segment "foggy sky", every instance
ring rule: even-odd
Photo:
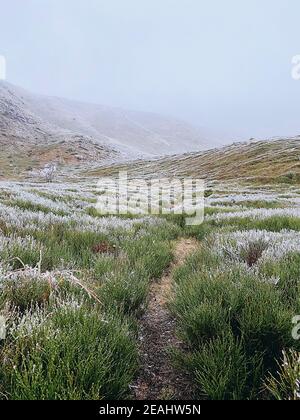
[[[292,57],[300,53],[300,0],[89,0],[0,0],[0,53],[7,58],[7,80],[35,92],[132,109],[151,111],[182,118],[228,139],[290,135],[300,134],[300,82],[291,78]]]

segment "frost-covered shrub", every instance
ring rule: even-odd
[[[214,252],[223,257],[238,262],[245,262],[250,267],[268,260],[273,260],[277,261],[281,259],[286,255],[293,253],[300,253],[300,233],[286,230],[279,232],[271,232],[264,230],[252,230],[248,231],[237,231],[226,234],[219,234],[215,236]]]
[[[54,179],[55,175],[57,171],[57,165],[54,163],[47,163],[41,171],[40,174],[47,182],[52,182]]]
[[[219,222],[224,221],[232,219],[250,219],[255,221],[258,220],[263,220],[268,219],[272,217],[281,217],[300,218],[300,208],[294,207],[296,208],[282,208],[266,209],[262,208],[252,209],[244,211],[238,211],[222,213],[218,213],[213,216],[208,216],[206,220],[213,220]]]

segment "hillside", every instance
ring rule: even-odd
[[[208,147],[203,135],[196,129],[183,122],[149,113],[128,111],[115,108],[77,102],[65,99],[31,94],[23,89],[2,81],[0,85],[0,116],[1,174],[7,176],[25,173],[37,167],[50,160],[56,160],[64,166],[73,170],[95,163],[99,164],[126,161],[139,158],[151,157],[204,149]]]
[[[104,161],[109,162],[121,160],[122,156],[119,150],[100,143],[93,138],[63,129],[40,117],[29,105],[27,101],[28,98],[22,90],[6,83],[0,81],[0,144],[1,148],[0,163],[0,177],[14,177],[20,175],[25,176],[33,170],[43,166],[46,162],[55,161],[63,167],[69,168],[71,167],[75,170],[81,166],[83,162],[91,161],[95,161],[99,162]]]
[[[145,162],[139,161],[129,165],[117,165],[93,170],[88,174],[96,176],[117,173],[120,169],[127,170],[133,176],[150,176],[155,173],[158,176],[179,176],[194,177],[215,180],[233,180],[237,179],[251,181],[267,182],[271,181],[288,182],[298,182],[300,178],[300,137],[279,139],[276,140],[238,143],[218,149],[211,150],[199,153],[192,153],[164,158]]]
[[[201,133],[183,122],[148,113],[136,112],[77,102],[59,98],[35,95],[5,82],[0,82],[0,143],[1,147],[0,166],[0,178],[30,177],[31,172],[54,160],[59,164],[62,176],[84,175],[95,176],[117,173],[119,169],[127,169],[132,175],[143,176],[189,176],[219,180],[229,180],[240,179],[264,182],[275,181],[293,182],[298,181],[300,165],[300,137],[278,139],[267,141],[249,141],[211,150],[191,151],[197,149],[207,149],[207,142],[201,140]]]

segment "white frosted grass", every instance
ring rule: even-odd
[[[10,236],[4,236],[0,231],[0,253],[4,251],[9,251],[13,249],[15,247],[32,250],[36,248],[37,246],[36,240],[29,235],[28,235],[24,237],[20,237],[14,234]]]
[[[300,208],[282,208],[266,209],[260,208],[262,209],[251,209],[244,211],[237,211],[225,213],[218,213],[212,216],[207,216],[205,220],[213,220],[218,221],[227,220],[235,218],[250,218],[254,220],[263,220],[274,216],[279,217],[291,217],[300,218]]]
[[[53,195],[53,198],[61,198],[64,200],[69,198],[76,199],[88,200],[96,198],[96,183],[89,184],[85,183],[72,184],[68,183],[63,184],[59,183],[26,183],[7,181],[2,181],[0,184],[0,190],[12,193],[16,193],[26,191],[30,192],[43,193]]]
[[[14,313],[13,320],[8,330],[8,334],[12,337],[13,340],[17,340],[24,337],[31,336],[36,332],[41,329],[44,325],[48,315],[45,309],[37,307],[28,310],[23,313]]]
[[[260,201],[271,202],[280,200],[281,201],[287,201],[284,199],[279,199],[277,194],[256,193],[258,194],[233,194],[214,196],[214,195],[207,198],[207,202],[210,204],[222,202],[220,203],[230,203],[254,201]]]
[[[282,194],[274,193],[259,192],[255,193],[247,193],[239,194],[241,193],[233,194],[232,193],[223,195],[221,194],[213,194],[212,196],[205,198],[208,205],[220,203],[237,204],[242,204],[245,202],[251,202],[260,201],[268,203],[275,202],[286,204],[295,205],[300,206],[300,199],[299,195],[290,193],[286,196],[282,196]]]
[[[141,223],[150,226],[164,223],[164,220],[155,220],[155,218],[147,217],[132,219],[124,219],[112,216],[95,218],[86,214],[74,212],[64,216],[56,215],[52,213],[35,212],[5,205],[0,203],[0,218],[9,226],[18,229],[24,229],[37,230],[46,229],[53,224],[65,224],[70,226],[77,231],[89,231],[101,233],[108,233],[113,229],[119,229],[130,230],[137,224]]]
[[[87,189],[82,185],[80,183],[80,187],[73,188],[70,186],[64,186],[60,185],[55,188],[43,185],[31,187],[31,190],[37,190],[37,193],[43,193],[48,194],[52,196],[56,199],[61,199],[62,201],[71,200],[76,200],[80,199],[85,200],[90,200],[96,198],[97,192],[93,189]]]
[[[65,297],[61,298],[57,296],[51,307],[51,313],[44,307],[33,307],[22,313],[16,310],[12,310],[8,316],[11,321],[8,324],[8,329],[7,334],[15,341],[38,334],[39,332],[43,332],[44,337],[50,340],[60,339],[61,330],[54,326],[50,319],[59,312],[73,313],[79,311],[82,307],[84,300],[73,296]],[[111,323],[111,318],[99,317],[99,322],[107,324]],[[89,317],[90,313],[86,311],[81,313],[81,317]]]
[[[0,182],[0,189],[13,195],[4,199],[0,205],[0,218],[4,220],[7,225],[12,227],[34,229],[38,228],[45,229],[52,223],[61,223],[68,224],[72,222],[72,228],[79,230],[86,230],[106,233],[109,229],[130,229],[136,223],[144,222],[142,219],[132,220],[124,219],[114,216],[95,218],[86,214],[87,208],[95,205],[91,202],[98,198],[97,186],[95,182],[65,183],[39,183],[9,182]],[[253,190],[236,186],[230,186],[230,192],[226,194],[215,194],[205,199],[206,207],[212,206],[221,212],[206,216],[206,220],[213,220],[220,221],[235,218],[265,219],[274,216],[285,216],[300,217],[300,197],[286,198],[279,198],[275,191]],[[287,202],[294,205],[294,208],[256,209],[248,209],[242,206],[242,202],[257,201],[269,202],[274,201]],[[38,204],[48,209],[50,213],[34,212],[7,205],[10,200],[15,198],[34,204]],[[121,205],[121,212],[126,213],[127,207]],[[155,223],[153,217],[152,221],[146,219],[147,224]],[[54,214],[62,211],[65,215]],[[229,208],[226,203],[233,205]],[[44,198],[43,193],[49,196]],[[240,208],[237,204],[241,204]]]
[[[222,257],[232,259],[238,262],[241,261],[241,254],[252,244],[261,244],[262,254],[258,261],[259,264],[268,260],[278,261],[287,255],[293,253],[300,253],[300,233],[289,230],[283,230],[280,232],[271,232],[264,230],[252,230],[248,231],[238,231],[227,234],[216,234],[213,251]]]
[[[21,190],[16,192],[15,199],[21,200],[22,201],[31,203],[35,205],[39,205],[49,209],[49,210],[57,212],[63,212],[67,213],[71,211],[72,207],[67,204],[67,203],[59,201],[54,201],[48,198],[46,198],[28,191]]]
[[[44,307],[35,306],[30,308],[23,313],[18,311],[17,308],[11,308],[8,314],[12,321],[9,324],[9,335],[16,339],[31,335],[40,330],[44,327],[46,321],[55,311],[63,309],[74,310],[80,309],[84,301],[83,297],[80,298],[72,296],[62,298],[57,291],[51,307],[51,313]],[[84,287],[78,279],[74,277],[72,271],[61,270],[41,272],[38,266],[34,267],[26,266],[19,270],[12,270],[8,267],[4,267],[0,261],[0,274],[1,276],[0,289],[7,287],[12,283],[14,288],[23,287],[29,282],[35,281],[51,285],[52,293],[57,290],[59,282],[62,278],[74,285],[81,288],[83,292],[89,294],[89,290]],[[47,324],[47,332],[51,331],[51,325]]]
[[[0,187],[3,190],[13,195],[9,198],[4,198],[0,207],[0,217],[10,226],[33,229],[35,224],[43,228],[52,223],[68,223],[72,221],[75,229],[86,230],[91,230],[104,233],[107,229],[118,228],[130,229],[136,223],[145,223],[148,225],[157,225],[158,221],[149,215],[148,202],[142,203],[138,207],[132,200],[127,203],[119,202],[117,210],[114,203],[112,209],[107,209],[105,204],[105,214],[109,217],[101,218],[96,218],[89,216],[86,212],[88,207],[96,207],[92,200],[97,201],[99,194],[93,185],[88,187],[84,184],[75,185],[61,184],[29,184],[6,182],[1,182]],[[48,211],[33,211],[21,208],[12,200],[16,199],[44,207]],[[118,213],[122,215],[130,214],[144,217],[135,220],[123,219],[118,217]],[[189,209],[173,208],[172,211],[179,212],[194,210],[192,203]],[[159,205],[155,212],[159,214]],[[63,211],[64,215],[56,214]],[[164,223],[161,219],[159,223]],[[43,193],[47,195],[44,198]],[[71,193],[68,189],[72,189]]]
[[[67,298],[60,296],[57,286],[60,279],[65,279],[83,290],[82,296],[91,293],[74,276],[72,271],[57,267],[57,271],[41,272],[38,262],[36,267],[23,266],[19,271],[12,268],[10,260],[5,261],[6,251],[9,256],[14,247],[18,247],[27,250],[33,249],[39,251],[41,245],[30,236],[19,237],[17,233],[25,231],[47,231],[54,224],[61,224],[73,230],[84,232],[88,231],[109,234],[115,230],[120,230],[120,236],[133,229],[135,225],[141,225],[143,233],[147,236],[147,227],[165,225],[169,223],[162,218],[147,216],[139,218],[128,219],[117,217],[91,217],[86,212],[86,208],[93,205],[90,201],[97,198],[95,187],[84,184],[75,185],[71,184],[35,184],[11,182],[0,182],[0,191],[5,193],[0,201],[0,223],[7,227],[16,233],[5,236],[0,227],[0,291],[12,282],[14,287],[22,287],[32,281],[51,283],[51,289],[55,291],[54,302],[51,301],[51,313],[44,308],[34,307],[22,313],[16,309],[8,308],[8,334],[15,340],[23,337],[32,335],[44,329],[49,339],[55,338],[59,332],[54,330],[48,321],[56,310],[77,310],[82,306],[82,302],[76,298],[71,296]],[[49,213],[40,211],[35,212],[13,205],[13,200],[17,199],[50,209]],[[64,211],[65,215],[53,214],[58,211]]]
[[[105,224],[111,221],[110,219],[100,222],[86,214],[87,207],[96,207],[97,200],[100,196],[93,186],[88,189],[84,185],[80,184],[80,186],[76,185],[76,192],[67,190],[75,185],[50,184],[42,184],[31,186],[25,185],[18,183],[0,183],[2,190],[12,195],[2,200],[2,212],[7,212],[7,207],[12,208],[11,212],[15,214],[18,213],[18,204],[14,204],[14,200],[19,200],[44,207],[47,211],[46,213],[54,213],[63,212],[66,216],[79,223],[84,221],[88,226],[92,221],[96,228],[101,224]],[[20,208],[21,212],[24,212],[23,218],[25,218],[27,224],[28,219],[32,218],[42,223],[47,223],[47,218],[37,212],[32,211]],[[127,214],[131,210],[133,214],[139,214],[135,206],[131,207],[121,202],[117,210],[122,214]],[[114,218],[113,220],[119,227],[133,225],[136,221],[116,221]],[[50,216],[52,221],[67,222],[67,219],[54,214]],[[116,212],[112,207],[112,211],[108,211],[108,215],[114,216]],[[10,219],[6,213],[5,220],[12,222],[12,216]],[[141,210],[141,215],[146,215],[149,213]],[[151,223],[149,219],[146,219],[147,223]],[[48,196],[43,196],[44,193]]]
[[[212,205],[211,203],[207,203],[206,201],[205,208],[209,208],[215,211],[216,214],[218,212],[216,211],[224,212],[233,213],[231,212],[237,211],[244,212],[248,210],[248,207],[244,207],[237,205],[232,205],[228,206],[227,204],[216,204]]]

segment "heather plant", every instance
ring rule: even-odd
[[[223,332],[216,338],[206,342],[200,350],[195,352],[186,361],[188,368],[193,371],[196,380],[200,387],[199,392],[203,399],[208,398],[215,400],[240,400],[248,398],[251,396],[252,387],[260,373],[260,358],[249,360],[245,353],[242,341],[234,337],[232,333],[228,332]]]
[[[299,352],[293,351],[288,351],[290,352],[283,351],[283,356],[282,361],[278,363],[278,368],[279,370],[275,376],[272,375],[268,377],[265,384],[267,389],[270,391],[274,399],[279,400],[300,400],[300,356]]]
[[[198,226],[185,226],[186,215],[172,215],[153,217],[119,216],[100,216],[94,207],[98,197],[96,188],[86,183],[59,183],[1,182],[0,189],[0,314],[7,319],[7,337],[1,344],[0,354],[1,398],[12,399],[110,399],[127,398],[138,364],[137,321],[146,309],[150,283],[161,277],[173,258],[173,241],[179,237],[193,237],[200,241],[200,248],[173,275],[174,296],[169,306],[176,319],[178,334],[185,345],[183,353],[178,354],[182,369],[188,369],[196,385],[198,398],[221,399],[254,399],[261,398],[294,399],[298,396],[298,343],[291,338],[292,318],[299,313],[300,243],[299,195],[296,190],[285,191],[282,187],[252,187],[232,185],[209,188],[206,197],[205,223]]]
[[[291,335],[291,320],[296,310],[296,305],[286,306],[282,288],[267,281],[263,275],[237,263],[226,264],[224,258],[213,252],[213,246],[207,245],[191,258],[186,265],[178,270],[175,276],[176,283],[175,294],[171,307],[177,319],[179,334],[189,347],[190,355],[185,359],[184,366],[190,370],[198,387],[198,396],[213,399],[221,399],[260,398],[262,390],[264,380],[270,371],[276,374],[277,364],[280,360],[283,349],[297,346]]]
[[[126,321],[113,317],[105,317],[95,310],[91,311],[82,307],[63,306],[45,316],[39,323],[33,320],[30,329],[30,334],[22,334],[22,329],[26,328],[21,324],[13,334],[18,336],[16,341],[2,348],[2,358],[7,362],[1,366],[2,376],[1,393],[10,399],[43,400],[103,399],[120,398],[126,395],[128,384],[132,379],[137,366],[137,357],[134,338],[131,334]],[[23,315],[30,318],[30,313]]]
[[[6,279],[2,281],[2,295],[5,301],[5,302],[23,312],[24,311],[35,305],[41,306],[45,303],[48,302],[52,291],[51,284],[47,281],[43,279],[33,278],[31,276],[27,277],[20,275],[15,277],[12,279]]]
[[[0,203],[0,283],[0,309],[7,318],[7,336],[1,348],[0,374],[3,379],[0,391],[3,398],[14,399],[115,399],[126,397],[130,392],[129,387],[138,366],[136,334],[136,318],[145,308],[150,281],[160,276],[172,259],[171,241],[180,234],[180,226],[162,218],[101,218],[93,214],[87,215],[85,210],[97,196],[89,191],[81,201],[78,194],[83,190],[58,187],[54,184],[33,192],[24,192],[20,185]],[[67,197],[73,194],[71,202]]]
[[[300,252],[300,233],[290,230],[283,230],[279,232],[272,232],[265,230],[244,230],[242,231],[236,231],[228,233],[224,232],[215,236],[215,240],[214,249],[216,253],[222,257],[228,258],[233,261],[246,263],[249,267],[258,266],[267,261],[279,261],[290,254],[296,254]]]
[[[289,230],[300,231],[300,213],[299,208],[289,210],[285,209],[280,209],[273,212],[272,210],[263,210],[259,209],[252,212],[250,211],[245,211],[233,213],[226,212],[217,214],[206,219],[207,221],[218,227],[225,226],[234,226],[240,230],[266,230],[274,232],[279,232],[283,230]]]
[[[300,254],[296,252],[292,252],[288,254],[283,256],[283,258],[276,260],[269,259],[263,262],[260,267],[260,273],[264,276],[268,278],[276,277],[278,280],[277,284],[277,288],[281,291],[282,300],[290,307],[294,308],[298,306],[299,308],[300,277]]]

